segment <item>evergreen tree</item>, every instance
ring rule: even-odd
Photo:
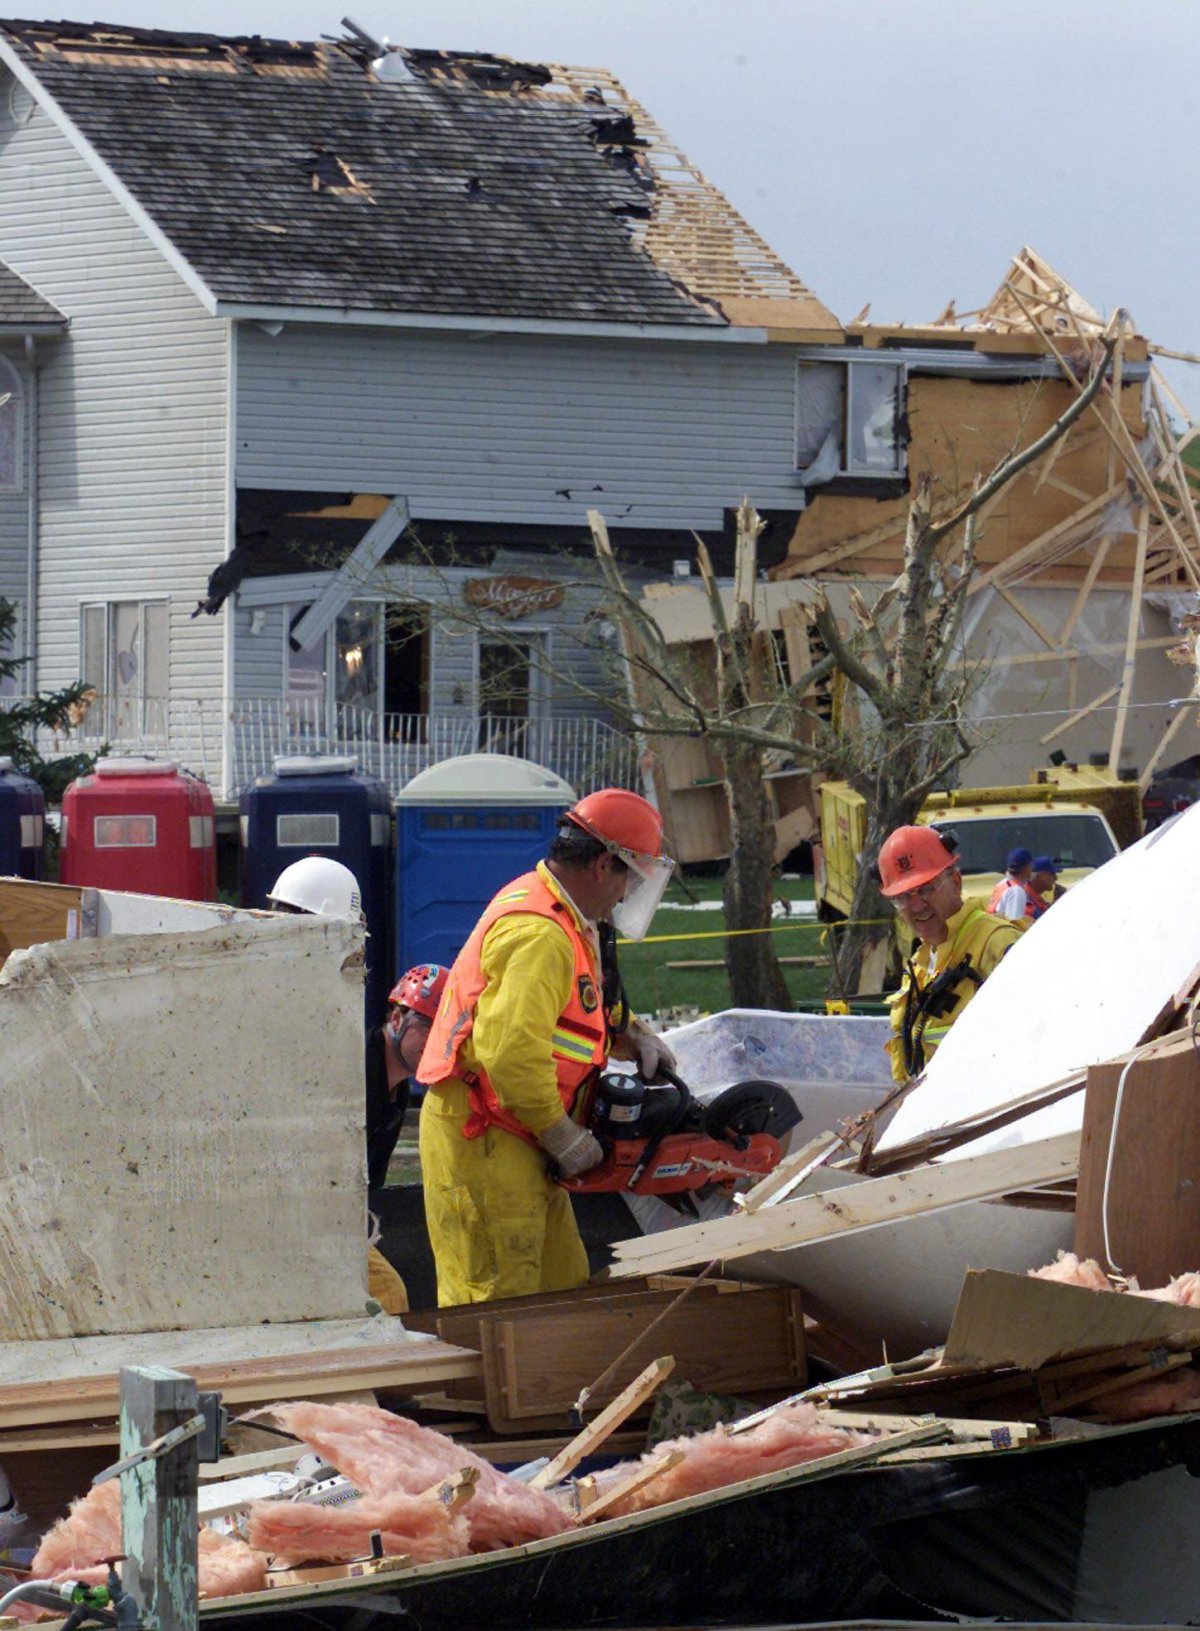
[[[15,768],[39,782],[48,802],[59,803],[68,782],[92,769],[96,755],[73,753],[50,759],[43,758],[36,741],[39,730],[67,733],[77,721],[92,689],[82,680],[57,691],[28,696],[20,695],[21,679],[26,659],[1,655],[11,644],[16,622],[16,609],[13,603],[0,596],[0,682],[16,681],[18,695],[0,702],[0,757],[10,757]]]

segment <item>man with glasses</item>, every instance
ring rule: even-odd
[[[936,829],[926,826],[906,826],[893,831],[881,846],[878,863],[883,897],[889,898],[916,942],[901,989],[890,1001],[893,1036],[889,1044],[893,1077],[900,1084],[920,1074],[947,1031],[1022,932],[1023,924],[987,912],[976,903],[963,905],[962,878],[953,853]]]

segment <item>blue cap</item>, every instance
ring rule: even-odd
[[[1018,847],[1010,851],[1007,858],[1006,869],[1010,874],[1026,866],[1033,864],[1033,855],[1027,848]]]
[[[1033,859],[1033,872],[1046,872],[1057,875],[1061,870],[1052,856],[1044,855]]]

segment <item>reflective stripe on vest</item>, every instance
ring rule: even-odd
[[[467,1138],[479,1137],[490,1126],[500,1126],[534,1145],[538,1141],[529,1129],[501,1104],[485,1072],[471,1073],[459,1065],[463,1045],[472,1032],[478,1001],[488,983],[482,967],[482,943],[493,924],[503,917],[519,913],[548,918],[560,926],[572,944],[573,966],[570,998],[554,1025],[550,1041],[559,1092],[565,1113],[570,1113],[582,1088],[607,1061],[608,1027],[599,1003],[600,977],[592,944],[578,925],[574,912],[560,900],[535,871],[513,881],[496,895],[485,910],[451,968],[443,999],[430,1031],[417,1076],[431,1090],[455,1077],[468,1084],[470,1112],[463,1130]],[[582,992],[593,992],[595,1006],[590,1010],[583,1006]]]

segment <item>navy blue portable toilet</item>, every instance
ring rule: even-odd
[[[564,810],[576,802],[575,792],[562,777],[525,759],[496,753],[477,753],[442,761],[413,778],[396,797],[396,968],[400,972],[418,963],[451,964],[488,902],[507,881],[531,869],[546,852]]]
[[[0,757],[0,873],[36,881],[41,878],[45,819],[44,795],[38,783],[14,768],[11,757]]]
[[[268,893],[285,867],[313,853],[339,861],[353,872],[361,890],[368,937],[366,948],[366,1020],[368,1027],[381,1023],[392,983],[390,890],[392,802],[385,783],[359,770],[353,757],[301,755],[276,758],[273,775],[260,777],[240,795],[243,907],[268,907]]]

